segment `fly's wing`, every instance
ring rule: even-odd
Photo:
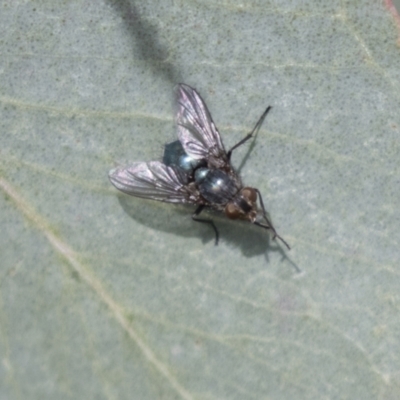
[[[119,167],[114,169],[109,172],[109,177],[112,184],[118,189],[130,195],[138,197],[172,203],[193,203],[195,200],[195,193],[192,193],[187,183],[187,179],[186,175],[176,168],[167,166],[160,162],[156,161],[147,163],[141,162],[124,167]]]
[[[217,163],[227,164],[226,153],[220,135],[204,102],[196,90],[184,84],[179,84],[176,91],[177,99],[177,110],[176,121],[178,128],[178,137],[186,153],[194,159],[205,159],[211,162],[217,168],[222,166]]]

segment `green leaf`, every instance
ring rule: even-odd
[[[399,33],[396,16],[377,1],[351,2],[218,2],[206,0],[201,2],[162,1],[50,2],[7,1],[0,5],[0,119],[1,135],[0,158],[1,293],[0,304],[0,399],[280,399],[397,399],[400,389],[400,307],[399,250],[400,112]],[[290,252],[258,227],[227,221],[221,216],[213,216],[221,234],[220,246],[215,247],[211,227],[192,222],[190,209],[134,198],[118,193],[107,180],[108,171],[118,162],[160,160],[164,144],[176,139],[173,115],[173,86],[180,81],[195,87],[204,98],[228,148],[250,131],[268,104],[273,107],[254,142],[235,151],[233,161],[238,167],[244,158],[242,181],[259,189],[276,228],[292,247]]]

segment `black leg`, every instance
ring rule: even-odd
[[[201,213],[205,206],[204,205],[200,205],[192,215],[192,219],[197,222],[206,223],[210,224],[214,230],[215,234],[215,245],[218,245],[219,237],[219,233],[213,221],[212,220],[197,218],[197,216]]]
[[[290,247],[286,241],[279,235],[277,233],[273,227],[268,225],[263,224],[257,221],[255,221],[254,224],[263,228],[267,229],[271,229],[273,232],[273,240],[276,238],[280,239],[285,246],[290,250]]]
[[[268,106],[267,108],[259,119],[252,131],[236,144],[228,151],[227,156],[228,160],[230,160],[232,152],[238,147],[240,146],[250,139],[253,135],[261,126],[266,116],[272,107]]]
[[[254,189],[258,195],[258,196],[262,210],[263,215],[266,219],[266,212],[262,197],[262,196],[259,190],[255,188]],[[268,220],[267,221],[268,223]]]
[[[273,236],[273,240],[277,237],[284,243],[286,247],[290,250],[290,247],[286,241],[280,236],[277,233],[271,222],[269,220],[267,216],[262,197],[260,191],[257,189],[253,189],[257,192],[260,203],[262,209],[262,213],[264,218],[267,223],[267,225],[260,223],[256,221],[253,223],[256,225],[262,227],[266,229],[271,229],[274,235]]]

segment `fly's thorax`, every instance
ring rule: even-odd
[[[199,168],[195,174],[196,183],[198,184],[198,188],[203,198],[208,201],[212,205],[223,205],[229,203],[236,195],[240,188],[238,185],[238,180],[226,173],[217,169],[213,169]]]
[[[248,187],[243,187],[240,191],[225,207],[225,213],[228,218],[233,219],[245,219],[254,222],[257,216],[257,193],[255,189]]]

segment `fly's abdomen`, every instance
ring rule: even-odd
[[[203,198],[207,200],[210,204],[225,204],[229,202],[235,196],[238,191],[238,188],[235,181],[230,178],[230,176],[220,170],[209,170],[205,177],[198,185],[199,190]]]
[[[194,170],[200,166],[205,161],[201,160],[195,159],[186,154],[182,146],[181,142],[178,140],[171,143],[165,145],[164,153],[163,158],[163,163],[168,166],[176,166],[180,168],[187,174],[192,174]]]
[[[165,145],[163,159],[163,163],[168,166],[175,165],[175,166],[179,166],[179,159],[186,154],[179,140],[172,142]]]

